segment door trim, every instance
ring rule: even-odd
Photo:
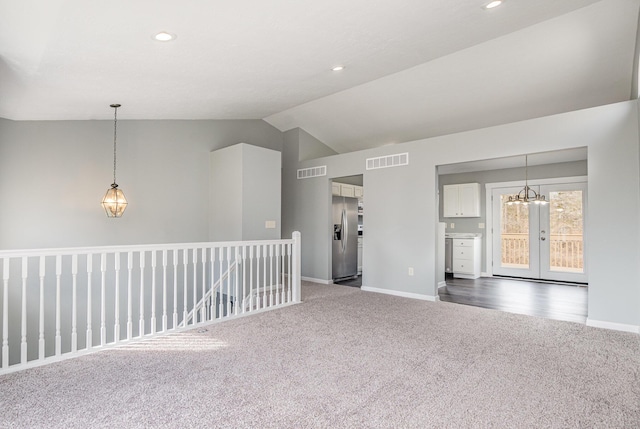
[[[524,187],[524,179],[522,180],[505,182],[485,183],[485,223],[486,233],[485,241],[486,269],[486,275],[490,277],[493,276],[493,235],[492,228],[493,224],[492,205],[492,194],[494,188],[512,187],[517,186]],[[587,183],[587,176],[575,176],[569,177],[527,180],[529,185],[546,185],[557,184],[580,183]],[[586,218],[585,220],[585,235],[587,232]]]

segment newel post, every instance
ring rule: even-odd
[[[293,243],[293,254],[292,267],[293,287],[293,291],[292,302],[301,302],[301,236],[300,232],[296,231],[292,234]]]

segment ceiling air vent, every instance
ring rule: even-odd
[[[379,157],[371,158],[366,159],[366,169],[368,170],[384,168],[402,166],[409,164],[409,153],[400,153],[402,154],[397,154]]]
[[[302,169],[297,169],[297,179],[303,179],[323,176],[327,176],[327,165],[323,166],[313,167]]]

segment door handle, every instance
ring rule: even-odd
[[[543,241],[544,241],[547,239],[544,237],[539,238]]]
[[[347,235],[349,231],[347,231],[348,226],[347,225],[347,211],[344,209],[342,209],[342,218],[340,221],[342,224],[342,251],[344,252],[347,247]]]

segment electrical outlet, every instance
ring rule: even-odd
[[[450,227],[451,229],[455,229],[455,223],[450,223]]]
[[[479,223],[478,226],[479,229],[484,229],[485,227],[485,223]]]
[[[276,227],[276,221],[272,220],[273,221],[265,221],[265,229],[275,229]]]
[[[414,269],[413,267],[409,267],[408,270],[408,274],[409,276],[413,276],[414,274]]]

